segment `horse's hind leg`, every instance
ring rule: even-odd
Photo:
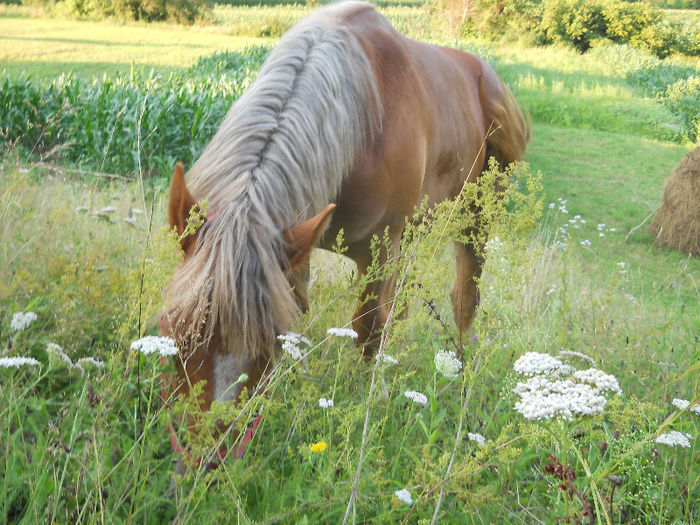
[[[454,243],[456,259],[456,280],[451,295],[455,322],[460,332],[466,332],[472,324],[479,301],[479,292],[477,282],[481,275],[483,258],[478,256],[473,246],[457,242]]]

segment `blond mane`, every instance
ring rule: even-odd
[[[283,230],[317,213],[336,198],[343,179],[351,170],[356,157],[379,124],[379,97],[371,66],[358,40],[336,15],[338,7],[333,6],[321,10],[288,32],[270,54],[255,81],[232,107],[215,135],[189,173],[188,187],[197,201],[209,200],[209,215],[216,216],[202,227],[194,254],[177,270],[169,292],[166,315],[176,323],[176,333],[207,342],[218,324],[225,350],[251,359],[272,357],[276,335],[287,329],[297,313],[297,306],[283,269],[286,263]],[[356,9],[367,4],[344,4],[343,9]]]

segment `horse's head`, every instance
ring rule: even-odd
[[[183,166],[178,162],[172,176],[168,207],[169,223],[179,236],[184,258],[165,294],[166,305],[161,320],[160,334],[172,337],[178,347],[176,392],[185,394],[199,381],[206,381],[200,400],[206,410],[214,400],[236,399],[244,386],[253,389],[278,351],[277,335],[286,331],[298,310],[306,308],[306,283],[310,253],[329,223],[335,204],[330,204],[317,216],[288,229],[276,227],[270,239],[265,239],[258,225],[240,224],[241,218],[235,209],[217,210],[215,215],[210,215],[193,235],[185,235],[191,210],[198,202],[186,186]],[[237,228],[245,230],[246,234],[230,235]],[[239,379],[245,373],[248,379]],[[240,241],[237,246],[231,239]]]

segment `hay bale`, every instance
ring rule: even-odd
[[[674,170],[667,180],[661,206],[649,228],[649,233],[655,236],[658,244],[676,249],[684,253],[694,255],[700,255],[700,145],[687,154]]]

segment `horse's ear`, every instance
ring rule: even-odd
[[[283,235],[287,245],[286,251],[289,269],[294,270],[307,261],[311,251],[315,246],[326,229],[336,206],[335,204],[329,204],[324,210],[314,217],[296,226],[285,231]]]
[[[177,162],[172,176],[169,194],[169,202],[168,209],[170,226],[175,227],[179,236],[182,236],[185,229],[191,208],[197,203],[187,188],[185,182],[184,168],[181,162]],[[188,248],[194,239],[194,236],[190,235],[181,239],[182,248],[186,252]]]

